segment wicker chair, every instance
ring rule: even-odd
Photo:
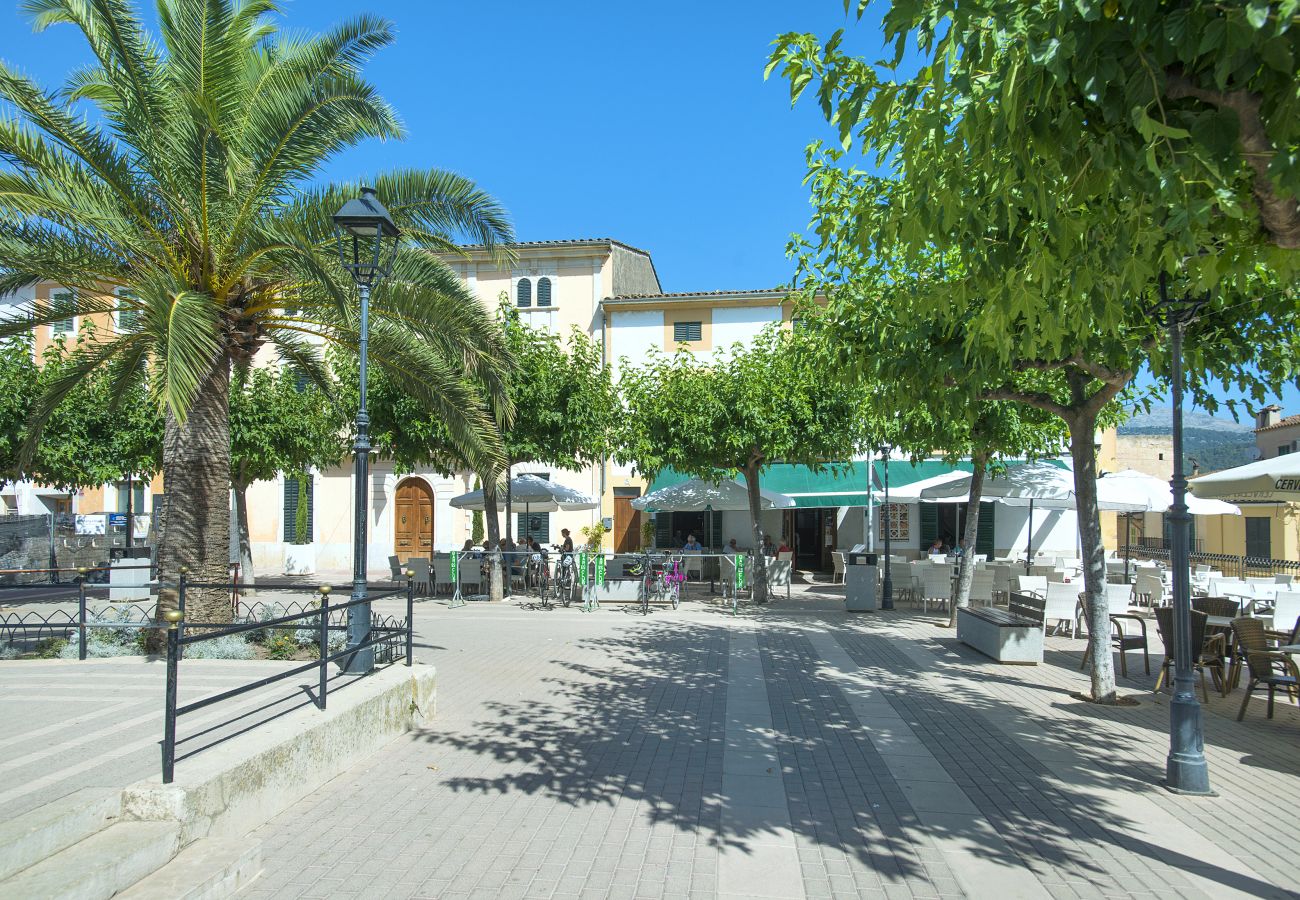
[[[1192,599],[1191,604],[1193,609],[1209,616],[1237,617],[1240,609],[1240,602],[1229,598],[1221,597],[1202,597]]]
[[[1253,690],[1261,684],[1268,687],[1267,717],[1272,719],[1274,711],[1274,695],[1278,687],[1284,687],[1290,697],[1300,690],[1300,678],[1293,663],[1286,655],[1272,651],[1268,647],[1269,636],[1260,620],[1250,617],[1242,617],[1234,620],[1233,626],[1240,649],[1245,658],[1250,677],[1237,719],[1242,722]]]
[[[1226,651],[1224,634],[1207,635],[1207,613],[1192,609],[1191,616],[1192,647],[1200,649],[1193,663],[1194,670],[1199,673],[1204,700],[1208,704],[1208,689],[1205,677],[1205,669],[1210,668],[1216,688],[1225,697],[1228,689],[1228,680],[1224,662]],[[1158,631],[1164,648],[1164,656],[1153,692],[1158,693],[1174,665],[1174,644],[1173,607],[1157,607],[1154,612]]]
[[[1127,677],[1127,653],[1131,650],[1142,650],[1145,674],[1150,675],[1149,658],[1149,644],[1145,619],[1135,614],[1125,613],[1112,613],[1109,617],[1112,629],[1111,641],[1114,650],[1118,652],[1122,677]],[[1084,655],[1080,668],[1085,670],[1091,658],[1091,640]],[[1125,621],[1135,623],[1136,630],[1125,632]]]

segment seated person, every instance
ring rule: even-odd
[[[694,534],[690,534],[683,546],[683,551],[697,553],[702,552],[703,548]]]
[[[783,536],[782,543],[778,546],[777,551],[778,555],[786,553],[793,553],[793,548],[787,545],[787,544]]]
[[[728,555],[737,555],[742,553],[743,551],[738,547],[736,538],[730,539],[723,552]]]
[[[942,539],[937,536],[926,552],[929,555],[946,555],[947,549]]]
[[[770,536],[765,534],[762,543],[762,553],[764,556],[773,557],[776,555],[776,548]]]

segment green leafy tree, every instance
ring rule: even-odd
[[[358,322],[355,289],[337,262],[331,215],[361,188],[356,183],[321,184],[322,172],[339,153],[371,139],[396,139],[403,133],[395,113],[360,73],[365,60],[393,39],[393,28],[381,19],[363,15],[322,34],[281,37],[270,17],[280,11],[272,0],[160,0],[155,35],[128,3],[49,2],[32,3],[36,29],[70,23],[85,40],[95,61],[54,92],[0,64],[0,98],[11,112],[0,124],[0,154],[8,165],[0,177],[0,293],[51,280],[73,291],[70,308],[33,303],[23,320],[0,327],[0,338],[71,315],[105,314],[120,304],[132,313],[133,325],[97,341],[34,409],[39,422],[85,374],[104,367],[121,390],[144,379],[165,419],[162,468],[168,498],[157,549],[161,579],[174,582],[182,565],[205,582],[225,579],[229,541],[230,378],[265,346],[325,387],[328,382],[318,346],[356,347]],[[499,252],[512,234],[502,207],[464,178],[437,170],[399,170],[370,180],[405,235],[391,274],[375,291],[371,312],[371,360],[429,408],[443,415],[456,445],[491,455],[491,419],[465,385],[470,373],[496,392],[504,349],[492,320],[436,252],[449,250],[458,234]],[[192,592],[193,615],[206,622],[225,621],[231,613],[222,591]],[[127,289],[121,301],[104,293],[113,288]]]
[[[234,494],[241,571],[245,584],[255,585],[251,548],[247,490],[254,482],[275,479],[278,475],[296,476],[312,468],[325,468],[339,463],[345,455],[343,418],[332,396],[291,368],[254,368],[239,374],[232,382],[230,396],[231,460],[230,484]],[[305,518],[296,534],[306,534],[307,504],[298,503],[298,513]]]
[[[807,465],[815,469],[850,458],[866,444],[865,420],[860,399],[847,384],[826,378],[814,345],[799,333],[768,326],[749,346],[736,345],[708,359],[683,350],[674,355],[654,353],[643,366],[624,368],[618,386],[625,407],[614,456],[620,463],[631,464],[649,480],[668,467],[707,480],[743,475],[747,489],[754,549],[762,547],[760,479],[765,465],[777,461]],[[754,598],[759,603],[768,599],[765,566],[754,566]]]
[[[571,330],[566,343],[550,331],[530,327],[520,321],[519,314],[503,294],[499,312],[509,349],[518,366],[509,379],[507,391],[514,405],[515,417],[503,434],[507,465],[534,462],[554,468],[577,470],[603,462],[610,451],[611,435],[618,408],[617,396],[598,344],[576,327]],[[506,502],[509,509],[509,485],[506,481]],[[511,524],[508,518],[506,532],[511,537]]]
[[[0,476],[6,484],[21,480],[19,468],[20,453],[25,440],[27,422],[35,395],[39,374],[30,337],[0,341]]]
[[[890,170],[885,180],[846,165],[844,150],[809,147],[817,251],[827,266],[851,271],[863,255],[904,270],[940,253],[956,260],[954,275],[910,297],[910,314],[934,319],[961,339],[961,365],[985,399],[1027,404],[1059,417],[1069,429],[1085,569],[1086,609],[1090,622],[1105,622],[1104,557],[1096,504],[1093,435],[1104,412],[1144,365],[1166,372],[1163,326],[1154,310],[1156,285],[1162,274],[1174,277],[1178,294],[1208,295],[1198,320],[1188,328],[1189,388],[1210,409],[1215,402],[1202,387],[1214,380],[1259,396],[1291,370],[1296,302],[1290,283],[1295,254],[1282,251],[1244,217],[1213,209],[1192,217],[1162,192],[1145,191],[1105,158],[1077,169],[1064,167],[1057,145],[1060,133],[1076,134],[1054,116],[1072,116],[1042,84],[1027,85],[1014,63],[1035,44],[1001,37],[999,21],[941,15],[916,28],[927,53],[942,43],[945,55],[910,79],[888,82],[876,68],[842,53],[837,36],[822,46],[809,34],[782,37],[772,63],[783,66],[795,97],[814,85],[826,116],[839,127],[846,148],[858,147]],[[1092,628],[1092,697],[1102,703],[1116,700],[1114,673],[1101,628]],[[1091,120],[1097,142],[1123,142],[1126,124],[1107,137],[1107,115]],[[938,6],[897,4],[898,17]],[[984,48],[973,56],[958,52],[968,37]],[[982,45],[981,29],[998,38]]]

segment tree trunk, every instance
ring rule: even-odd
[[[482,478],[487,535],[491,550],[489,554],[489,602],[499,602],[503,601],[503,578],[499,520],[496,507],[496,484],[494,476],[489,475]]]
[[[1077,515],[1084,575],[1084,608],[1088,632],[1088,647],[1093,701],[1103,703],[1114,703],[1117,698],[1110,635],[1109,607],[1105,592],[1105,553],[1097,504],[1095,447],[1096,413],[1081,413],[1069,422],[1071,454],[1074,468]]]
[[[973,466],[969,497],[967,505],[965,526],[960,543],[962,554],[960,559],[957,592],[951,604],[949,627],[956,627],[957,608],[968,606],[974,571],[974,554],[977,538],[983,486],[987,467],[987,456],[983,454],[976,454],[971,457]]]
[[[743,470],[745,476],[752,527],[754,554],[751,576],[752,582],[752,596],[755,603],[766,603],[768,599],[768,592],[766,560],[762,551],[764,533],[761,522],[761,499],[759,477],[759,464],[757,460],[751,460]]]
[[[238,539],[241,589],[241,595],[255,595],[255,580],[251,552],[251,544],[246,495],[249,486],[242,476],[232,482],[236,511],[237,541]]]
[[[229,360],[224,353],[215,358],[198,387],[185,420],[180,422],[170,411],[166,416],[163,451],[163,471],[165,494],[165,514],[158,546],[158,570],[161,583],[176,584],[184,566],[190,581],[225,584],[230,578],[230,477]],[[195,622],[228,623],[233,618],[228,589],[187,589],[186,618]]]

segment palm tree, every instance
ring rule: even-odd
[[[48,92],[0,62],[0,97],[14,112],[0,122],[0,293],[50,280],[72,291],[72,307],[32,303],[21,320],[0,326],[1,337],[72,315],[103,314],[122,304],[137,312],[125,333],[97,335],[80,363],[54,384],[33,413],[37,421],[91,370],[106,367],[123,387],[143,379],[166,418],[163,459],[166,499],[159,542],[160,577],[171,582],[185,565],[195,581],[224,582],[228,576],[230,457],[228,390],[232,370],[274,354],[326,387],[329,383],[321,348],[356,346],[358,313],[353,288],[337,261],[330,216],[360,184],[320,185],[313,180],[332,157],[368,139],[396,139],[403,134],[397,116],[359,72],[366,59],[394,36],[387,21],[364,15],[317,36],[280,36],[270,18],[280,10],[273,0],[158,0],[158,34],[145,29],[134,6],[124,0],[28,0],[37,30],[65,22],[79,28],[97,62],[72,74],[60,92]],[[442,413],[454,440],[468,457],[490,461],[501,456],[488,403],[509,406],[502,383],[512,364],[494,320],[434,252],[452,249],[457,234],[507,257],[511,230],[502,206],[464,178],[443,171],[402,170],[369,179],[405,234],[391,275],[374,294],[371,315],[371,358],[428,408]],[[230,613],[219,592],[190,594],[191,618],[224,622]]]

